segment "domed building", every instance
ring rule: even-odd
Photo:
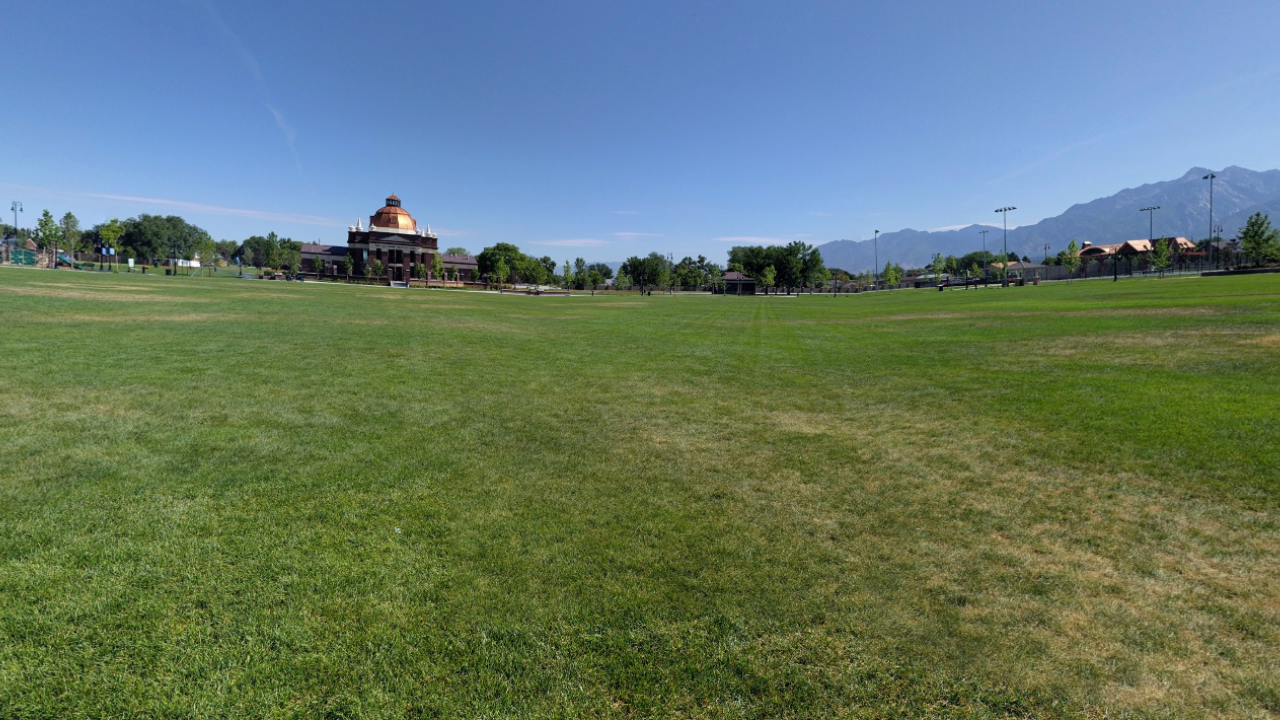
[[[415,268],[420,264],[428,271],[438,250],[438,238],[428,227],[419,230],[417,221],[401,205],[401,200],[393,194],[387,198],[383,207],[370,216],[368,229],[358,220],[356,225],[348,227],[347,252],[353,261],[355,274],[369,276],[368,270],[373,260],[378,260],[382,268],[381,276],[393,281],[405,281],[415,276]]]

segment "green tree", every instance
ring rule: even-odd
[[[292,272],[300,272],[301,264],[301,243],[287,238],[277,239],[274,260],[274,264],[276,268]],[[275,233],[271,233],[268,237],[274,237]]]
[[[470,255],[469,251],[465,248],[461,247],[452,247],[445,250],[443,254],[455,255],[468,256]]]
[[[724,283],[723,278],[723,272],[719,266],[714,264],[710,264],[706,269],[707,275],[707,284],[711,287],[713,292],[722,292]]]
[[[1152,268],[1158,272],[1160,277],[1163,277],[1164,271],[1170,266],[1172,254],[1171,253],[1171,242],[1164,238],[1153,240],[1149,258]]]
[[[940,277],[946,270],[945,261],[943,255],[936,252],[930,265],[930,268],[935,275]]]
[[[490,247],[486,247],[477,257],[477,271],[482,275],[494,276],[498,260],[502,259],[509,272],[518,265],[517,260],[523,256],[518,247],[509,243],[498,243]]]
[[[100,241],[104,247],[116,249],[124,230],[123,225],[119,219],[113,218],[107,222],[98,226],[98,236]]]
[[[1258,212],[1249,218],[1245,227],[1240,231],[1241,249],[1244,255],[1259,265],[1280,259],[1280,244],[1278,240],[1280,236],[1280,230],[1272,228],[1269,217]]]
[[[891,261],[887,261],[882,276],[891,290],[902,281],[903,273],[901,266]]]
[[[438,279],[443,279],[445,271],[444,263],[439,253],[438,253],[433,256],[431,267],[431,271],[433,276]]]
[[[771,265],[769,265],[760,273],[761,283],[767,290],[773,288],[776,282],[776,269]]]
[[[655,285],[660,287],[665,286],[670,287],[673,277],[671,264],[667,259],[656,253],[653,254],[658,256],[658,267]]]
[[[510,272],[504,257],[499,257],[494,269],[493,274],[498,284],[499,290],[505,282]]]
[[[625,273],[620,271],[615,278],[615,287],[620,290],[626,290],[631,284],[631,280]]]
[[[70,212],[66,212],[59,223],[59,227],[62,243],[69,253],[76,250],[82,235],[79,221],[74,214]]]
[[[224,239],[216,242],[215,247],[219,259],[223,261],[230,262],[233,258],[238,249],[239,245],[236,241]]]
[[[50,211],[46,209],[44,209],[41,216],[37,221],[37,231],[35,239],[38,246],[42,249],[53,248],[56,244],[61,232],[58,224]]]
[[[343,274],[349,279],[354,269],[354,261],[350,255],[350,254],[343,256],[342,264]]]
[[[1079,253],[1079,246],[1074,238],[1069,243],[1062,257],[1063,265],[1067,267],[1068,271],[1068,283],[1080,264],[1081,260]]]
[[[369,261],[366,270],[366,277],[381,278],[383,275],[385,269],[382,262],[378,258],[374,258]]]
[[[202,269],[206,267],[210,268],[211,273],[219,256],[217,244],[208,233],[201,231],[193,245],[193,256],[198,255]]]
[[[538,285],[544,284],[547,279],[547,269],[540,259],[522,254],[514,259],[514,263],[509,269],[523,282]]]

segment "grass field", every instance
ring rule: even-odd
[[[538,298],[267,282],[0,269],[0,717],[1231,717],[1275,718],[1280,703],[1280,276],[1135,280],[947,293],[911,291],[842,297],[758,298],[691,296]]]

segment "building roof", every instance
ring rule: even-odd
[[[1150,252],[1152,248],[1152,241],[1148,239],[1135,239],[1121,243],[1097,245],[1091,245],[1082,249],[1078,254],[1082,257],[1088,257],[1107,256],[1117,254],[1141,254]],[[1182,251],[1195,249],[1195,243],[1184,237],[1167,238],[1174,243],[1176,249]]]
[[[1114,254],[1124,246],[1124,243],[1108,244],[1090,245],[1081,249],[1078,254],[1082,257],[1090,257],[1102,255],[1110,255]]]
[[[723,280],[736,282],[741,281],[754,281],[754,279],[738,271],[728,271],[723,274]]]
[[[304,254],[320,254],[342,256],[347,255],[347,247],[314,243],[303,243],[300,251]]]
[[[441,259],[444,264],[449,265],[477,265],[478,262],[475,256],[467,255],[463,255],[441,254]]]
[[[386,205],[370,217],[370,228],[390,228],[406,230],[417,230],[416,222],[409,213],[400,206],[400,199],[393,194],[386,198]]]

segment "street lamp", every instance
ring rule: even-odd
[[[1214,180],[1217,175],[1211,172],[1201,179],[1209,180],[1210,184],[1209,211],[1210,216],[1209,231],[1209,243],[1211,250],[1210,252],[1216,256],[1212,249],[1214,241],[1213,202],[1213,192]]]
[[[1003,247],[1004,256],[1002,259],[1003,277],[1002,284],[1007,287],[1008,283],[1008,274],[1007,270],[1008,264],[1007,239],[1007,212],[1018,209],[1015,207],[1009,206],[998,209],[994,211],[1003,215],[1003,230],[1004,234]]]

